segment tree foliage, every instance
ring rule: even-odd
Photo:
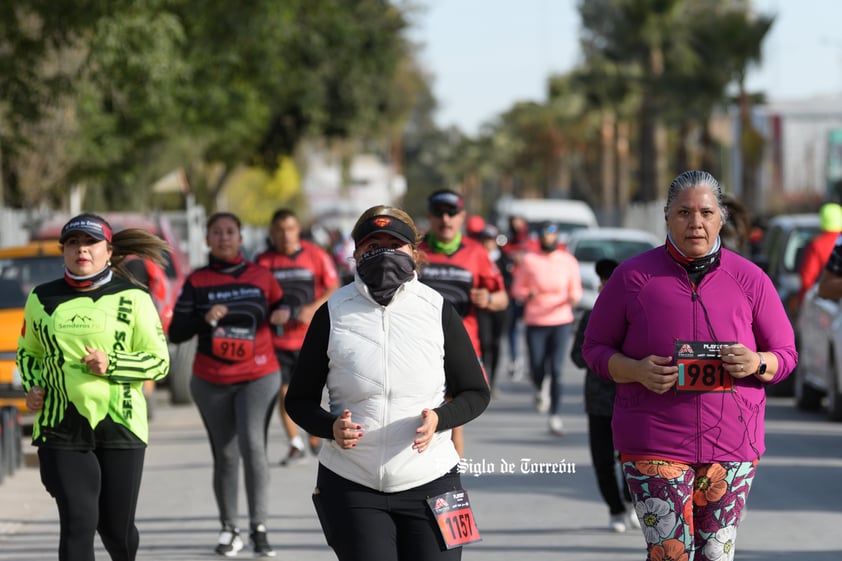
[[[403,34],[407,24],[403,13],[385,0],[347,2],[340,0],[246,0],[235,4],[220,0],[92,0],[51,2],[20,0],[0,6],[0,141],[6,202],[19,205],[45,200],[57,205],[70,184],[84,185],[89,198],[115,209],[149,204],[148,184],[174,167],[183,166],[192,171],[191,184],[206,187],[205,202],[212,203],[220,184],[199,173],[213,163],[229,172],[242,164],[276,168],[283,157],[292,155],[302,139],[312,135],[329,139],[364,138],[393,130],[395,120],[406,117],[413,95],[393,95],[397,82],[395,76],[404,71],[409,54]],[[38,170],[57,161],[49,175]]]

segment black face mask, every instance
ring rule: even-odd
[[[357,264],[357,273],[366,285],[375,301],[382,305],[388,305],[397,290],[400,286],[414,277],[415,263],[411,256],[401,251],[385,248],[381,248],[362,255]]]

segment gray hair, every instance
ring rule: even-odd
[[[708,187],[715,194],[723,225],[728,221],[728,210],[723,201],[723,195],[721,186],[717,179],[707,171],[697,170],[687,170],[675,177],[669,186],[666,204],[664,208],[665,218],[667,217],[676,197],[681,193],[689,189],[700,187]]]

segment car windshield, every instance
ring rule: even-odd
[[[803,250],[810,241],[817,236],[820,231],[820,228],[804,228],[794,230],[787,242],[783,256],[783,267],[786,272],[793,273],[798,273],[803,255]]]
[[[593,262],[606,258],[615,260],[619,262],[648,250],[653,247],[651,243],[643,241],[611,239],[582,239],[575,245],[574,254],[578,261]]]
[[[0,259],[0,309],[19,308],[24,306],[26,296],[36,285],[59,278],[63,272],[63,256],[39,256],[32,257],[5,259]]]
[[[569,234],[577,230],[586,229],[586,225],[580,223],[576,223],[554,222],[558,228],[559,232],[564,235]],[[528,223],[529,230],[532,235],[536,237],[539,236],[540,228],[545,221],[534,221]]]

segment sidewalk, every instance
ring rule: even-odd
[[[567,435],[559,439],[547,431],[547,418],[533,410],[533,393],[526,383],[501,380],[502,394],[480,418],[467,426],[464,486],[468,490],[483,541],[464,548],[464,561],[559,560],[592,561],[639,561],[645,558],[643,537],[635,530],[620,535],[607,531],[608,513],[598,494],[587,446],[587,428],[581,400],[582,371],[566,370],[563,416]],[[810,557],[811,561],[842,560],[842,542],[838,530],[842,521],[835,488],[840,466],[839,425],[816,421],[806,425],[799,417],[769,422],[771,427],[781,426],[781,438],[792,438],[803,446],[816,447],[805,434],[830,438],[821,451],[801,452],[802,466],[789,461],[783,442],[765,458],[749,501],[750,513],[739,534],[737,560],[768,561]],[[211,486],[211,463],[208,443],[194,406],[169,407],[162,392],[151,432],[138,513],[141,542],[138,560],[173,561],[221,558],[212,552],[219,528]],[[310,502],[316,468],[315,457],[302,465],[286,468],[277,465],[288,447],[276,418],[270,433],[270,459],[273,463],[270,541],[278,551],[278,558],[299,561],[331,561],[336,559],[325,543]],[[23,468],[0,485],[0,561],[55,560],[58,529],[54,503],[40,484],[37,468]],[[247,527],[245,501],[241,493],[241,527]],[[251,558],[251,550],[243,550],[238,558]],[[101,549],[97,559],[109,559]],[[819,485],[815,489],[798,485]]]

